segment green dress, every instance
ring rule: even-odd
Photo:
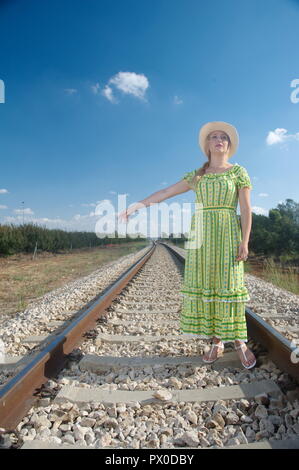
[[[190,230],[188,238],[189,248],[186,246],[185,268],[183,286],[180,292],[182,299],[182,307],[180,319],[180,327],[183,333],[206,339],[214,337],[221,339],[224,343],[236,340],[247,341],[247,330],[245,312],[245,303],[250,299],[247,288],[244,284],[244,261],[236,261],[240,244],[242,237],[241,222],[236,212],[238,203],[238,189],[244,187],[253,188],[247,170],[238,163],[225,172],[217,174],[204,174],[194,187],[190,183],[197,170],[190,171],[184,174],[183,178],[196,193],[196,210],[192,217]],[[189,244],[197,237],[197,243],[193,245]]]

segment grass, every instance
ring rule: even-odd
[[[265,260],[262,273],[265,279],[279,287],[287,290],[298,295],[299,295],[299,276],[292,267],[283,268],[279,265],[276,264],[272,258],[270,258]]]
[[[17,311],[22,311],[26,308],[27,304],[26,300],[24,295],[20,295],[19,293],[19,299],[17,305]]]
[[[9,313],[13,314],[17,312],[22,311],[35,299],[41,297],[48,292],[60,287],[71,281],[88,275],[103,265],[127,255],[138,251],[149,244],[146,242],[133,242],[111,248],[93,248],[82,250],[73,250],[69,252],[58,254],[53,254],[45,252],[37,253],[36,257],[32,260],[32,254],[18,254],[0,258],[0,315]]]

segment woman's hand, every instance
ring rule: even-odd
[[[242,261],[242,260],[246,261],[248,256],[248,243],[244,242],[241,242],[239,246],[238,257],[237,255],[236,261]]]
[[[127,223],[128,219],[129,216],[137,210],[138,209],[134,208],[136,206],[132,206],[132,207],[125,210],[121,212],[118,216],[120,222]]]

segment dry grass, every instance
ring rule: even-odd
[[[289,267],[284,269],[271,258],[266,260],[264,264],[263,270],[263,274],[264,278],[277,286],[287,290],[295,294],[299,295],[299,276],[295,269],[296,268]]]
[[[0,315],[9,313],[12,314],[25,309],[29,303],[48,292],[62,286],[71,281],[89,274],[96,270],[102,265],[139,250],[148,245],[147,242],[131,242],[131,243],[111,248],[94,248],[82,250],[72,250],[72,252],[57,254],[53,254],[45,252],[38,253],[33,261],[32,254],[19,254],[7,257],[0,258]]]

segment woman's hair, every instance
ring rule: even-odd
[[[211,158],[211,153],[209,149],[208,151],[209,143],[208,138],[211,133],[212,132],[210,132],[207,137],[204,146],[205,151],[208,155],[208,161],[203,164],[203,166],[198,169],[195,174],[190,183],[191,186],[195,188],[197,187],[197,184],[201,177],[206,173],[206,169],[209,167]],[[228,135],[228,134],[223,131],[227,136],[228,138],[228,149],[229,149],[231,145],[231,141]]]

